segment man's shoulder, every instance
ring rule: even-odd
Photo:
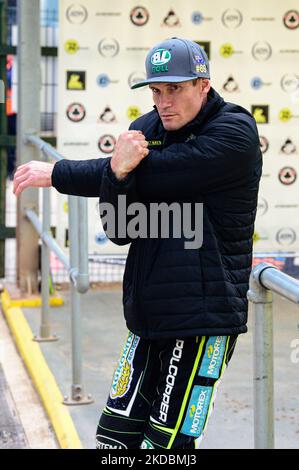
[[[216,132],[220,134],[224,133],[229,136],[239,136],[245,139],[256,140],[254,141],[259,142],[256,122],[252,114],[245,108],[238,104],[229,102],[224,102],[224,104],[216,115],[214,115],[213,119],[207,123],[206,132]]]
[[[250,124],[254,127],[256,126],[256,122],[253,116],[247,109],[240,105],[235,103],[229,102],[225,102],[219,117],[220,122],[223,118],[227,122],[231,122],[232,124],[237,123],[241,124],[246,122]]]

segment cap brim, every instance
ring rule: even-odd
[[[177,83],[181,82],[190,81],[201,77],[195,76],[191,77],[173,76],[166,76],[154,77],[150,79],[145,80],[141,82],[139,82],[131,86],[131,89],[134,89],[142,87],[152,83]]]

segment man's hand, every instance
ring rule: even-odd
[[[144,158],[148,155],[149,151],[147,148],[148,143],[145,139],[145,137],[141,131],[126,131],[120,135],[117,141],[113,155],[111,161],[111,170],[115,173],[116,177],[120,180],[126,177],[140,162]]]
[[[23,190],[29,187],[52,187],[52,181],[51,179],[53,170],[55,163],[50,163],[38,161],[31,161],[18,167],[14,176],[14,187],[13,191],[16,196],[19,196]]]

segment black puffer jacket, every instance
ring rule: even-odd
[[[136,201],[143,202],[148,208],[149,202],[185,202],[203,202],[203,243],[200,248],[188,249],[184,248],[185,237],[163,239],[137,238],[132,241],[127,260],[123,284],[123,296],[124,312],[128,328],[140,336],[148,338],[185,337],[199,335],[221,335],[243,333],[247,331],[247,292],[252,259],[252,240],[256,212],[258,187],[262,169],[262,161],[257,130],[253,117],[242,107],[226,102],[211,88],[208,102],[193,121],[178,131],[165,132],[156,109],[136,120],[130,128],[142,130],[150,144],[151,152],[124,181],[119,182],[111,170],[109,159],[75,162],[66,161],[56,164],[53,175],[53,184],[59,191],[90,196],[100,194],[100,201],[116,204],[118,195],[126,194],[128,203]],[[112,240],[119,244],[129,243],[130,239],[116,239]]]

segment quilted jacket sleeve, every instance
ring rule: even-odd
[[[111,158],[102,158],[83,160],[70,160],[66,159],[58,161],[54,166],[54,169],[52,175],[52,184],[58,192],[65,194],[90,197],[99,197],[103,173],[105,168],[109,162]]]

